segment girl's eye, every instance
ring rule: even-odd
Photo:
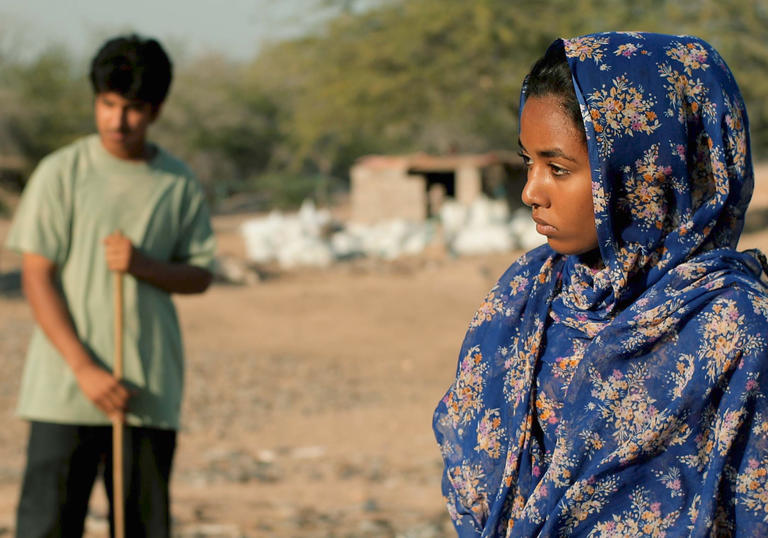
[[[553,175],[557,176],[561,176],[569,174],[569,170],[567,169],[554,164],[550,164],[550,167],[553,173]]]

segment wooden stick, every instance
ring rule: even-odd
[[[113,501],[115,538],[125,538],[125,527],[123,466],[123,448],[124,416],[122,412],[113,417]],[[114,358],[113,375],[119,382],[123,376],[123,273],[118,271],[114,273],[114,306],[115,310],[114,343]]]

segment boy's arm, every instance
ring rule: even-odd
[[[106,260],[109,270],[128,273],[144,281],[169,293],[191,294],[205,292],[212,280],[212,273],[200,267],[182,263],[165,262],[148,257],[135,247],[125,235],[114,233],[104,239]]]
[[[40,255],[32,253],[24,253],[22,264],[22,286],[36,321],[53,345],[59,352],[72,370],[81,389],[88,399],[109,416],[123,412],[126,408],[130,393],[115,377],[95,363],[77,336],[65,302],[55,283],[56,265],[50,260]]]

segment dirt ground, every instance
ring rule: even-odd
[[[320,271],[302,271],[283,274],[249,286],[216,284],[204,295],[177,299],[187,352],[185,409],[172,486],[175,537],[383,537],[424,538],[454,535],[440,496],[441,460],[431,432],[431,412],[452,379],[461,340],[467,324],[484,293],[517,254],[455,259],[437,251],[391,263],[360,260]],[[12,535],[27,425],[13,415],[25,348],[34,323],[20,293],[7,283],[20,264],[16,254],[0,251],[0,273],[7,289],[0,293],[0,412],[5,426],[0,431],[0,536]],[[741,247],[768,250],[768,173],[760,176]],[[243,250],[236,228],[244,215],[215,217],[220,253],[240,257]],[[103,490],[94,491],[87,537],[107,536]],[[9,221],[0,219],[0,241],[5,237]]]

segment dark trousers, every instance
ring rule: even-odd
[[[110,535],[114,537],[112,499],[112,432],[110,426],[86,426],[37,422],[31,422],[26,466],[18,509],[16,532],[17,538],[80,538],[83,533],[89,498],[97,475],[102,471],[110,506]],[[125,536],[130,537],[165,538],[170,536],[170,523],[168,487],[176,439],[176,431],[125,426],[124,436]]]

